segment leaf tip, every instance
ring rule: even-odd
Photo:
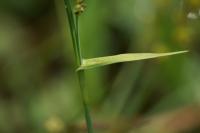
[[[76,72],[83,70],[83,68],[82,67],[78,67],[76,70]]]
[[[186,50],[177,52],[178,53],[188,53],[189,51],[190,50]]]

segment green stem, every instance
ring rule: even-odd
[[[77,62],[77,66],[81,65],[82,59],[81,55],[80,46],[77,44],[79,44],[78,40],[79,42],[79,37],[77,37],[77,31],[78,31],[76,27],[76,23],[78,22],[75,22],[76,20],[74,16],[73,10],[72,8],[72,4],[70,0],[64,0],[66,8],[66,10],[68,17],[69,24],[71,36],[72,38],[73,45],[75,56]]]
[[[79,29],[79,17],[80,16],[76,15],[76,26],[75,24],[76,28],[76,38],[77,46],[78,56],[79,60],[78,58],[79,64],[80,65],[82,65],[83,61],[82,63],[83,59],[81,49],[80,42]]]
[[[74,14],[72,7],[72,4],[70,0],[63,0],[65,1],[66,9],[68,17],[70,28],[71,35],[72,37],[73,46],[78,68],[81,64],[82,66],[83,57],[82,57],[80,41],[79,32],[79,16]],[[89,109],[84,95],[85,85],[85,72],[84,70],[82,71],[77,72],[79,80],[79,83],[81,91],[81,96],[83,104],[84,111],[86,123],[87,125],[88,133],[93,133],[93,127],[92,120],[91,118]]]
[[[85,85],[85,72],[84,70],[79,72],[78,71],[79,82],[81,90],[82,98],[83,105],[85,114],[86,123],[87,125],[88,133],[93,133],[93,128],[92,121],[89,109],[84,95]],[[83,60],[81,50],[80,43],[79,28],[79,17],[80,16],[76,15],[76,29],[77,33],[76,31],[77,42],[76,40],[77,44],[79,53],[78,55],[80,58],[79,62],[81,66],[83,62],[81,61]]]
[[[81,95],[84,109],[85,117],[86,122],[87,126],[88,133],[93,133],[93,126],[91,117],[89,109],[87,104],[86,101],[84,94],[85,84],[85,73],[84,71],[80,71],[76,73],[78,73],[80,88],[81,88]]]

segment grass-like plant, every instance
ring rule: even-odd
[[[81,91],[84,110],[86,123],[87,125],[88,133],[93,133],[93,127],[89,109],[84,96],[85,82],[85,70],[88,69],[99,67],[112,64],[125,62],[141,60],[154,58],[179,54],[187,52],[188,51],[183,51],[164,53],[129,53],[117,55],[101,57],[94,58],[88,59],[84,59],[82,55],[79,34],[79,18],[82,12],[84,12],[85,5],[83,0],[64,0],[65,2],[66,12],[67,12],[70,30],[76,61],[76,65],[77,67],[76,72],[78,76]]]

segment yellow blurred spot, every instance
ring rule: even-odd
[[[169,50],[166,46],[166,44],[162,42],[159,42],[155,44],[153,50],[153,52],[158,53],[162,53],[169,52]]]
[[[189,0],[190,5],[194,7],[199,7],[200,5],[200,0]]]
[[[158,7],[162,7],[162,8],[170,6],[171,2],[170,0],[154,0],[154,2],[157,6]]]
[[[50,133],[59,133],[64,131],[65,127],[64,122],[58,117],[52,117],[46,120],[48,121],[45,122],[45,126],[44,124],[46,130]]]
[[[184,45],[188,44],[191,40],[191,32],[190,28],[186,27],[180,27],[176,29],[174,34],[175,38],[176,41],[181,44]]]

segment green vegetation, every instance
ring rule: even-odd
[[[200,0],[176,0],[172,1],[160,0],[83,0],[22,0],[18,1],[8,0],[6,1],[0,1],[0,15],[1,19],[0,24],[0,133],[121,133],[172,133],[195,132],[199,133],[200,92],[199,88],[200,74],[199,70],[200,60],[199,34],[200,34]]]
[[[71,31],[71,35],[73,43],[74,51],[76,58],[78,68],[77,71],[79,79],[80,86],[82,95],[82,99],[85,113],[85,117],[87,125],[88,131],[88,133],[93,133],[93,130],[91,118],[89,111],[88,106],[85,99],[84,95],[85,83],[85,69],[94,68],[96,67],[108,65],[116,63],[124,62],[141,60],[146,59],[156,58],[164,56],[168,56],[176,54],[179,54],[187,52],[188,51],[183,51],[167,53],[151,53],[127,54],[123,54],[112,56],[102,57],[89,59],[85,60],[82,55],[80,42],[79,33],[79,18],[80,14],[84,11],[84,1],[82,0],[76,0],[76,1],[75,5],[71,0],[65,0],[65,4],[69,22],[69,26]]]

